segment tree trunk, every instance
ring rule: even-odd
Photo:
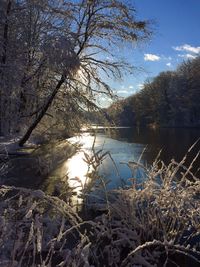
[[[63,75],[62,76],[48,100],[44,106],[41,110],[39,114],[32,124],[30,126],[24,135],[20,140],[19,142],[19,146],[23,146],[29,138],[33,131],[37,126],[46,113],[46,112],[50,106],[57,93],[64,82],[67,76]]]
[[[3,77],[4,69],[3,71],[4,66],[6,63],[7,50],[8,42],[8,28],[9,30],[8,19],[10,14],[11,8],[11,4],[12,4],[10,0],[8,0],[7,3],[5,17],[5,22],[3,32],[3,43],[2,52],[2,56],[0,60],[1,62],[0,74],[1,76],[0,78],[3,82]],[[0,135],[3,135],[4,133],[4,128],[3,130],[4,124],[4,117],[3,119],[4,113],[4,95],[1,89],[0,92]]]
[[[4,26],[3,37],[3,52],[1,60],[2,64],[5,64],[6,62],[7,49],[8,41],[8,18],[10,14],[11,8],[11,2],[10,0],[7,2],[6,17]]]

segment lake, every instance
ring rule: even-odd
[[[164,161],[167,165],[171,160],[172,158],[179,162],[184,156],[188,150],[197,140],[200,136],[200,129],[182,128],[175,129],[173,128],[152,129],[146,128],[113,128],[106,130],[102,127],[96,129],[96,133],[85,132],[78,136],[68,139],[73,145],[78,143],[82,145],[81,150],[71,158],[65,162],[50,175],[49,179],[49,183],[51,183],[51,177],[63,177],[67,174],[69,178],[68,180],[69,186],[74,188],[75,191],[80,192],[80,188],[85,186],[83,185],[88,182],[86,178],[86,173],[89,172],[87,163],[85,161],[87,156],[84,154],[92,155],[92,147],[93,145],[96,152],[101,150],[103,154],[109,150],[110,155],[107,155],[99,168],[99,172],[105,179],[110,181],[107,185],[108,189],[118,188],[125,183],[129,183],[129,180],[133,175],[130,169],[126,164],[131,161],[137,162],[141,157],[141,163],[149,168],[159,153],[160,151],[160,159]],[[198,142],[189,154],[188,152],[186,165],[189,165],[197,153],[200,149],[200,145]],[[144,174],[142,170],[138,170],[134,175],[139,183],[144,180]],[[198,177],[200,174],[198,169],[200,166],[200,158],[194,163],[193,172]]]

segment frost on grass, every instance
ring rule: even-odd
[[[95,215],[88,221],[83,220],[67,203],[57,197],[47,196],[41,190],[33,191],[27,189],[1,186],[0,191],[0,266],[101,266],[135,266],[139,267],[166,266],[200,266],[200,206],[199,202],[200,192],[200,181],[190,172],[194,160],[188,168],[184,167],[185,157],[180,163],[173,161],[167,166],[157,159],[150,169],[144,168],[146,180],[138,189],[135,183],[127,189],[116,190],[114,194],[115,200],[111,202],[106,198],[107,203],[105,212],[99,216]],[[141,169],[141,163],[137,166]],[[134,181],[134,170],[132,178]],[[107,196],[111,193],[105,192]]]
[[[33,191],[26,189],[2,186],[0,190],[0,198],[1,196],[0,209],[0,266],[67,266],[67,263],[72,266],[79,266],[87,255],[88,242],[87,237],[82,234],[79,229],[83,222],[79,216],[63,201],[58,198],[46,196],[41,190]]]
[[[149,170],[144,167],[146,181],[137,188],[135,183],[127,190],[117,190],[117,196],[115,202],[110,205],[110,209],[107,215],[102,216],[96,229],[95,236],[95,244],[92,244],[91,249],[96,257],[95,262],[96,266],[102,266],[97,262],[103,262],[105,266],[188,266],[189,262],[193,266],[200,266],[200,248],[199,244],[200,240],[200,181],[191,172],[192,166],[198,155],[187,169],[184,165],[186,157],[179,163],[172,160],[168,167],[162,162],[157,159]],[[137,167],[141,168],[140,163]]]

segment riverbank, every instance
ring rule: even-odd
[[[41,184],[43,184],[45,180],[52,171],[62,162],[73,156],[76,153],[77,149],[76,145],[72,145],[66,140],[61,140],[38,145],[33,143],[28,143],[24,148],[20,148],[16,139],[12,139],[8,140],[1,140],[0,147],[0,154],[2,167],[4,164],[4,172],[1,176],[0,183],[5,185],[9,185],[28,188],[35,189],[40,189]]]

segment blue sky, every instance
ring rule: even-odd
[[[117,94],[122,97],[126,97],[139,90],[146,79],[156,76],[160,71],[174,70],[184,59],[193,58],[199,54],[200,54],[200,0],[134,0],[133,3],[136,9],[138,19],[154,20],[154,26],[153,24],[154,32],[150,41],[140,45],[133,50],[129,48],[125,49],[124,58],[136,66],[144,68],[144,72],[137,72],[133,75],[127,75],[123,82],[114,82],[110,84],[115,87]]]

